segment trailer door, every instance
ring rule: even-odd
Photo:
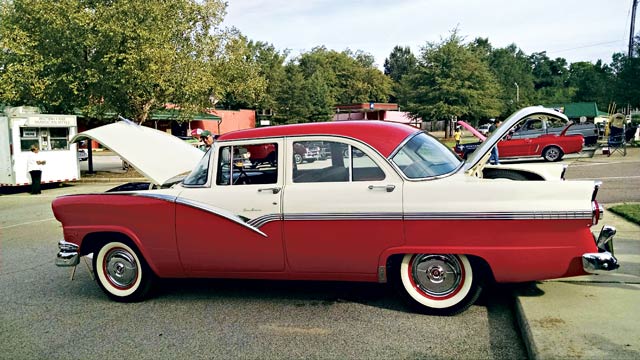
[[[7,117],[0,117],[0,185],[10,185],[15,184],[15,180],[13,172],[12,159],[11,146],[13,146],[11,139],[9,125],[9,121]]]

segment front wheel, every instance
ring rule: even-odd
[[[550,146],[544,150],[542,156],[543,154],[543,157],[546,161],[553,162],[561,160],[563,156],[563,152],[559,147],[555,146]]]
[[[400,265],[400,275],[402,287],[402,294],[412,307],[419,312],[436,315],[454,315],[465,310],[475,302],[481,293],[482,287],[480,276],[476,274],[468,258],[464,255],[442,254],[406,254]]]
[[[121,302],[128,302],[139,301],[145,298],[150,289],[154,275],[144,260],[138,252],[128,245],[119,241],[112,241],[105,244],[94,254],[93,261],[93,268],[96,280],[101,288],[111,299]]]

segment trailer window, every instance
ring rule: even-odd
[[[34,146],[39,146],[38,132],[38,128],[21,128],[21,141],[20,139],[21,146],[21,151],[30,151],[31,146],[36,145]]]
[[[50,128],[49,130],[51,146],[51,150],[68,150],[68,128]]]

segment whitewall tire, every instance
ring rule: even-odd
[[[117,241],[105,243],[94,255],[93,258],[93,268],[96,280],[104,292],[113,300],[125,302],[138,301],[143,299],[147,294],[151,286],[153,275],[151,271],[137,251],[125,243]]]
[[[470,261],[465,255],[439,254],[408,254],[403,257],[400,267],[400,280],[404,294],[410,305],[421,312],[439,315],[453,315],[463,311],[473,304],[480,294],[482,288],[479,274],[475,273]]]

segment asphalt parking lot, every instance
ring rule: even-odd
[[[524,358],[527,354],[516,326],[510,287],[496,287],[479,303],[461,315],[453,317],[433,317],[411,313],[387,286],[375,284],[353,283],[211,280],[165,281],[154,298],[141,303],[123,304],[109,301],[95,283],[84,265],[80,264],[74,281],[70,281],[70,270],[53,265],[58,242],[62,235],[60,225],[54,218],[49,204],[56,196],[73,193],[104,191],[113,185],[82,184],[69,187],[47,188],[40,197],[18,192],[0,197],[0,302],[0,359],[139,358],[143,359],[188,358],[453,358],[467,359],[488,358]]]

